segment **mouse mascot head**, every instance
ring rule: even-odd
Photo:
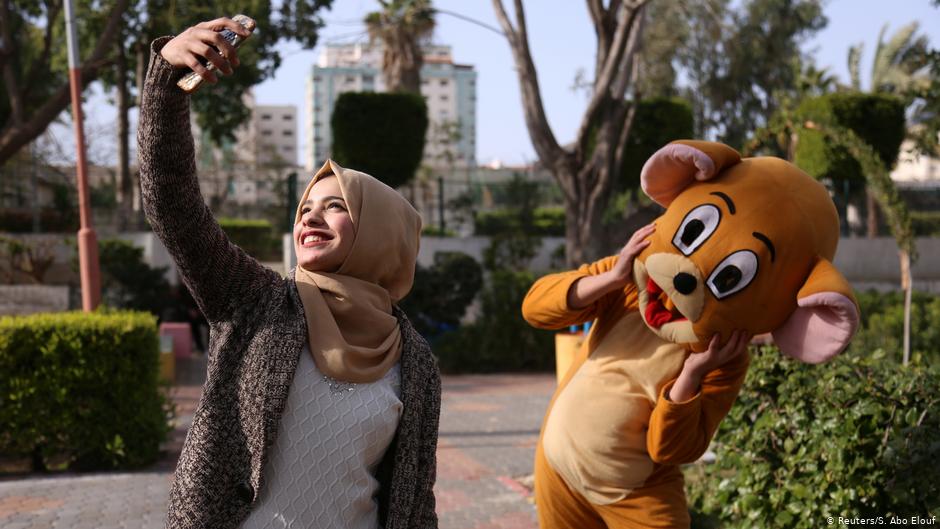
[[[673,342],[690,344],[694,351],[704,350],[712,336],[719,334],[723,343],[736,328],[755,334],[770,333],[783,353],[812,364],[830,359],[844,349],[859,326],[859,310],[849,283],[832,264],[839,236],[839,222],[836,210],[825,187],[789,162],[773,157],[741,158],[740,154],[724,144],[700,141],[678,141],[663,147],[648,160],[640,174],[643,191],[666,209],[648,246],[634,262],[634,276],[639,289],[639,304],[647,326],[660,337]]]

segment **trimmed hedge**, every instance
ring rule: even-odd
[[[522,221],[518,212],[510,209],[499,209],[491,211],[476,213],[474,220],[474,235],[491,236],[503,234],[525,228],[526,234],[533,236],[565,236],[565,212],[563,207],[557,206],[535,207],[532,212],[531,227],[522,227]]]
[[[940,211],[911,211],[910,213],[914,235],[920,237],[940,237]]]
[[[10,457],[32,457],[37,471],[52,462],[80,470],[133,468],[152,463],[158,457],[160,443],[166,438],[173,411],[158,386],[159,350],[155,318],[147,313],[102,310],[91,314],[76,312],[0,317],[0,418],[0,454]]]
[[[393,188],[397,188],[411,180],[421,162],[425,143],[425,136],[428,126],[427,107],[423,97],[417,94],[397,93],[345,92],[337,98],[331,118],[331,125],[333,133],[332,157],[342,166],[368,173]]]
[[[260,261],[281,261],[281,239],[275,232],[272,224],[268,220],[260,219],[219,218],[218,222],[231,241],[240,247],[247,253]]]
[[[905,127],[904,104],[899,98],[888,94],[869,94],[857,92],[839,92],[805,99],[796,110],[799,119],[844,127],[852,131],[863,141],[873,148],[886,168],[891,169],[895,164],[906,132]],[[819,131],[807,130],[801,134],[795,153],[795,164],[817,179],[830,179],[835,182],[848,181],[850,187],[856,190],[864,188],[865,180],[860,164],[849,153],[847,149],[831,145]]]
[[[885,361],[882,352],[857,357],[846,353],[828,364],[813,366],[785,358],[774,346],[753,351],[751,367],[738,400],[722,423],[715,439],[716,462],[710,465],[694,465],[686,474],[695,527],[753,528],[758,527],[816,528],[827,525],[827,517],[870,518],[884,517],[886,525],[892,516],[902,517],[940,515],[940,442],[936,441],[940,425],[940,371],[916,364],[904,367]]]

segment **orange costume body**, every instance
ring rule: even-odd
[[[858,310],[850,286],[831,264],[838,238],[838,216],[825,188],[791,164],[775,158],[743,158],[734,149],[715,143],[682,140],[662,148],[644,167],[641,180],[645,193],[666,208],[647,247],[634,259],[632,279],[623,287],[601,297],[583,309],[568,308],[568,292],[579,279],[605,273],[615,266],[618,256],[609,257],[571,271],[543,277],[533,285],[523,304],[523,317],[534,326],[551,330],[591,321],[592,329],[552,398],[542,426],[535,462],[536,504],[542,529],[661,528],[688,527],[690,523],[680,465],[693,462],[705,452],[720,422],[729,411],[743,383],[750,359],[746,353],[705,374],[695,395],[682,403],[667,398],[689,355],[704,351],[716,333],[725,341],[734,329],[754,335],[771,332],[782,353],[810,363],[821,363],[842,351],[858,327]]]
[[[744,354],[734,363],[713,371],[703,379],[700,393],[686,402],[675,403],[665,398],[688,353],[686,348],[663,340],[648,331],[638,310],[637,287],[631,282],[624,290],[610,293],[581,311],[567,308],[567,292],[576,279],[605,272],[612,268],[618,257],[609,257],[573,271],[542,277],[531,289],[522,308],[525,318],[535,326],[555,329],[594,320],[591,331],[553,397],[546,420],[573,422],[569,432],[550,430],[557,437],[580,434],[579,444],[590,446],[589,459],[617,471],[632,471],[618,491],[614,482],[585,491],[572,490],[546,460],[544,433],[536,454],[536,498],[542,527],[680,527],[690,525],[679,465],[696,461],[705,451],[716,428],[730,408],[744,380],[749,358]],[[604,401],[584,400],[585,393],[594,393],[600,385],[615,390]],[[566,444],[563,439],[553,439],[551,450]],[[640,381],[623,379],[652,374],[651,379]],[[629,455],[627,465],[619,464],[623,455]],[[617,394],[622,395],[619,403],[610,400]],[[584,496],[610,504],[593,503]]]

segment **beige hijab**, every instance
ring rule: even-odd
[[[421,220],[415,209],[396,191],[367,174],[343,168],[329,159],[309,183],[300,201],[295,218],[295,224],[300,221],[302,207],[315,183],[323,177],[336,176],[355,229],[355,239],[349,254],[335,273],[311,272],[298,266],[295,271],[295,278],[304,308],[307,324],[309,345],[314,361],[321,372],[338,380],[357,383],[373,382],[381,378],[400,359],[402,344],[400,330],[391,306],[408,293],[412,286],[419,243]]]

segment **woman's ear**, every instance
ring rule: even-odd
[[[844,350],[858,329],[859,323],[859,310],[851,288],[848,282],[836,268],[826,259],[820,257],[797,296],[798,308],[781,327],[772,333],[775,342],[783,353],[807,363],[819,363],[829,360]]]
[[[664,207],[668,207],[672,200],[694,181],[703,181],[713,178],[725,168],[740,162],[741,156],[737,151],[721,143],[690,140],[680,140],[669,144],[660,149],[645,163],[640,176],[642,189],[651,199]]]

